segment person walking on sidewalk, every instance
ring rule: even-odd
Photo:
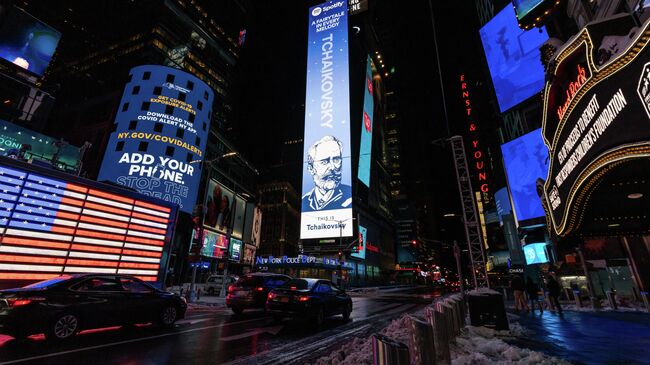
[[[559,284],[555,278],[553,273],[549,273],[548,277],[547,286],[551,300],[551,304],[556,308],[561,315],[562,313],[562,308],[559,302],[559,298],[561,290]]]
[[[542,304],[539,300],[539,286],[529,277],[527,277],[526,284],[526,290],[529,299],[531,303],[531,312],[535,312],[535,303],[539,304],[538,305],[540,310],[540,314],[543,314],[543,309]]]
[[[528,306],[524,297],[525,285],[522,277],[516,274],[511,281],[511,289],[513,290],[515,302],[515,310],[517,311],[522,310],[529,311]]]

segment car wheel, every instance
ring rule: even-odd
[[[321,306],[318,311],[315,318],[315,324],[317,328],[319,328],[323,325],[325,318],[325,316],[323,308]]]
[[[163,308],[160,314],[159,318],[159,322],[162,326],[167,327],[171,327],[175,323],[178,318],[178,311],[176,307],[172,305],[168,305]]]
[[[350,317],[352,310],[352,306],[349,302],[348,304],[346,304],[342,314],[344,320],[348,321],[350,318]]]
[[[239,315],[243,313],[244,309],[240,307],[233,307],[231,308],[234,314]]]
[[[79,319],[77,315],[70,313],[65,313],[57,316],[51,323],[46,333],[46,337],[48,340],[61,341],[66,340],[70,338],[76,334],[79,330]]]
[[[208,295],[212,295],[211,296],[215,294],[215,289],[211,287],[208,290]]]

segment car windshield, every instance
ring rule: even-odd
[[[280,288],[293,290],[300,290],[311,289],[314,284],[316,281],[315,280],[297,279],[292,279],[287,282],[280,287]]]
[[[24,288],[37,289],[45,289],[59,283],[70,279],[73,276],[62,276],[58,277],[42,281],[25,286]]]

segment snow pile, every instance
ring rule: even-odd
[[[480,288],[478,289],[472,290],[467,293],[468,295],[473,296],[479,296],[491,294],[492,295],[499,295],[503,294],[499,292],[492,289],[486,288]]]

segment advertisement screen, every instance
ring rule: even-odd
[[[372,151],[372,140],[373,118],[374,107],[372,67],[372,59],[369,54],[367,61],[366,73],[364,83],[364,103],[362,119],[361,134],[360,148],[358,172],[358,179],[368,187],[370,186],[371,153]]]
[[[367,228],[364,227],[360,225],[358,227],[359,234],[358,243],[357,247],[361,247],[360,248],[358,253],[351,253],[351,256],[354,257],[361,259],[365,259],[366,254],[367,232]]]
[[[350,126],[348,52],[347,2],[342,1],[329,1],[323,4],[309,8],[309,20],[306,93],[301,216],[301,239],[333,237],[349,237],[353,235],[352,223],[352,200],[350,154]]]
[[[255,255],[256,249],[255,247],[251,245],[245,244],[243,250],[243,257],[241,262],[244,264],[251,265],[253,264]]]
[[[233,226],[232,235],[240,239],[242,238],[244,227],[244,222],[246,211],[246,201],[241,198],[237,196],[235,199],[235,210],[233,214]]]
[[[508,182],[516,216],[518,221],[523,221],[534,218],[543,217],[545,213],[542,207],[541,200],[537,192],[536,182],[538,178],[546,180],[549,164],[548,150],[542,139],[541,128],[524,135],[501,146]]]
[[[226,233],[233,227],[233,219],[237,206],[235,197],[235,193],[218,182],[214,180],[210,180],[206,194],[206,205],[207,211],[205,216],[204,225],[205,226],[221,232]]]
[[[546,243],[532,243],[534,244],[529,244],[523,247],[526,263],[528,265],[537,264],[541,264],[549,262],[548,256],[546,250]]]
[[[240,261],[243,243],[242,241],[237,239],[231,238],[230,243],[230,260],[238,262]]]
[[[524,31],[519,28],[513,7],[508,5],[480,30],[480,34],[501,113],[506,111],[537,93],[541,91],[544,86],[544,71],[540,58],[539,47],[548,40],[548,35],[544,27],[540,28],[541,32],[537,30]]]
[[[163,262],[163,253],[171,235],[176,212],[168,206],[150,202],[137,194],[116,193],[98,184],[85,183],[82,179],[72,180],[45,173],[36,173],[23,168],[0,163],[0,230],[2,234],[0,249],[0,280],[43,280],[65,274],[81,273],[131,274],[147,281],[159,281]]]
[[[0,119],[0,155],[12,158],[15,158],[23,144],[29,145],[30,149],[25,154],[25,159],[37,159],[51,162],[57,155],[56,166],[62,170],[66,171],[75,172],[80,158],[80,148],[67,144],[58,144],[58,140],[48,136],[38,133]]]
[[[8,61],[39,76],[43,75],[47,68],[57,47],[59,41],[61,37],[61,33],[43,23],[20,9],[14,7],[9,11],[0,28],[0,58]]]
[[[528,15],[540,5],[546,2],[546,0],[513,0],[513,4],[515,8],[517,19],[521,19]]]
[[[225,252],[229,251],[229,241],[227,236],[208,230],[204,230],[203,245],[201,249],[201,255],[206,257],[217,258],[222,258]]]
[[[254,209],[253,218],[253,222],[251,236],[251,241],[256,248],[258,248],[260,244],[261,231],[262,211],[257,205]]]
[[[503,216],[508,215],[506,214],[511,214],[512,211],[510,201],[510,196],[506,187],[505,187],[498,190],[495,194],[495,200],[500,222],[502,223]]]
[[[140,192],[163,200],[178,204],[181,210],[191,214],[195,205],[201,173],[202,160],[206,145],[212,112],[213,92],[206,84],[197,78],[180,70],[163,66],[148,65],[136,67],[130,70],[130,80],[125,87],[116,118],[116,130],[111,134],[97,180],[107,180],[135,189]]]

